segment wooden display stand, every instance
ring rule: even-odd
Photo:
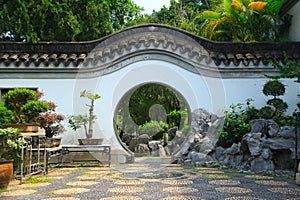
[[[45,164],[42,167],[42,163],[45,163],[46,159],[45,137],[45,133],[41,132],[22,132],[21,135],[22,137],[25,142],[22,147],[21,157],[20,170],[20,181],[22,184],[22,179],[23,177],[38,173],[45,172],[46,168]]]
[[[83,157],[77,156],[75,157],[78,159],[74,160],[72,160],[69,162],[76,163],[95,162],[101,164],[108,164],[109,167],[111,163],[111,145],[107,144],[102,144],[104,145],[62,145],[63,153],[63,155],[72,154],[77,154],[77,155],[81,154],[85,154],[88,156],[90,156],[86,154],[94,155],[93,159],[80,159]]]

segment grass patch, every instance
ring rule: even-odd
[[[230,175],[224,174],[203,174],[202,178],[203,177],[204,178],[215,179],[213,178],[225,179],[229,179],[234,178]]]
[[[26,183],[49,183],[53,180],[52,178],[44,177],[31,177],[24,182]]]
[[[94,172],[92,171],[83,171],[85,172],[81,172],[80,174],[85,175],[90,175]]]
[[[2,189],[0,189],[0,193],[7,192],[9,190],[6,188]]]

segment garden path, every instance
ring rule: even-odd
[[[299,199],[300,195],[300,186],[296,185],[293,178],[272,177],[259,175],[254,175],[238,173],[231,170],[223,170],[212,168],[188,168],[180,165],[170,164],[170,158],[141,157],[136,159],[136,163],[113,165],[110,167],[65,167],[56,169],[50,172],[46,177],[45,182],[33,183],[28,183],[19,185],[18,181],[14,181],[8,186],[8,191],[0,193],[0,199],[26,199],[35,200],[45,199],[49,200],[62,199],[102,199],[106,200],[111,199],[125,200],[136,199],[170,199],[174,200],[187,199],[245,199],[249,200],[270,199]]]

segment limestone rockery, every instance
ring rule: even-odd
[[[258,119],[250,122],[251,128],[251,132],[246,134],[240,143],[234,144],[229,148],[227,149],[217,145],[219,136],[218,137],[218,132],[223,126],[224,119],[200,109],[193,112],[192,117],[191,128],[185,140],[178,151],[173,154],[172,159],[173,163],[180,163],[193,166],[223,166],[249,172],[273,174],[292,174],[295,166],[294,161],[296,153],[295,150],[296,139],[295,134],[295,127],[287,126],[281,127],[272,120]],[[298,149],[298,159],[300,156],[300,152]]]

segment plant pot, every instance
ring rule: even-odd
[[[21,132],[37,132],[39,131],[39,127],[38,125],[30,124],[4,124],[3,127],[6,128],[10,128],[8,127],[14,128],[21,129]]]
[[[82,145],[101,145],[103,143],[103,139],[102,138],[98,139],[90,138],[87,138],[83,139],[78,139],[79,144]]]
[[[5,161],[0,161],[0,189],[4,189],[7,188],[8,185],[12,177],[13,173],[13,162],[12,160],[9,160]]]
[[[46,138],[46,147],[48,148],[59,147],[59,146],[61,142],[61,138]]]

